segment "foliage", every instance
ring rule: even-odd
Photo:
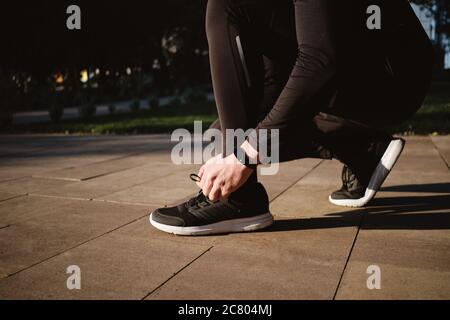
[[[205,92],[197,88],[190,88],[186,90],[183,95],[183,100],[188,103],[192,103],[203,102],[207,100],[207,96]]]
[[[81,119],[63,120],[56,124],[50,123],[11,126],[3,130],[3,132],[18,133],[27,133],[31,132],[40,133],[96,133],[100,134],[113,133],[117,134],[132,133],[167,133],[177,128],[193,129],[193,120],[202,120],[204,129],[217,118],[215,103],[211,101],[200,103],[189,103],[171,107],[166,106],[147,110],[141,110],[136,113],[120,113],[92,118],[85,120]],[[391,133],[412,134],[431,134],[435,133],[444,134],[450,133],[450,83],[435,83],[422,108],[409,120],[388,129]]]
[[[151,97],[148,102],[149,108],[152,109],[156,109],[160,107],[160,105],[159,98],[157,97]]]
[[[54,97],[53,101],[49,109],[49,115],[52,122],[56,123],[60,121],[62,117],[64,110],[64,104],[62,98],[60,94],[56,93]]]
[[[140,107],[140,100],[136,99],[131,102],[129,107],[131,112],[135,113],[139,111]]]
[[[108,110],[110,114],[114,114],[116,112],[116,108],[115,104],[111,103],[109,104],[108,105]]]

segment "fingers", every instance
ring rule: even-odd
[[[229,187],[225,186],[226,185],[222,185],[221,190],[221,194],[220,192],[219,198],[220,200],[224,200],[228,198],[229,197],[231,193]]]
[[[205,165],[202,165],[200,169],[199,168],[198,176],[201,177],[202,177],[203,174],[205,170]]]
[[[209,193],[210,195],[211,190],[213,187],[214,180],[210,176],[206,176],[204,180],[202,177],[202,191],[205,196],[209,198]]]
[[[201,189],[203,188],[203,181],[204,181],[203,177],[205,172],[205,165],[203,165],[199,170],[198,174],[196,174],[200,177],[200,181],[196,181],[197,186]]]
[[[214,182],[214,183],[209,194],[208,193],[208,197],[211,201],[215,201],[221,199],[221,187],[222,183],[218,180],[220,179],[216,179]]]

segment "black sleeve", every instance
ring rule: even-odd
[[[272,109],[262,121],[258,124],[257,129],[280,129],[280,137],[284,136],[283,131],[288,129],[291,124],[295,122],[294,126],[302,125],[298,122],[311,118],[317,111],[318,106],[311,102],[315,100],[325,86],[335,74],[336,46],[333,32],[335,28],[333,14],[336,14],[332,8],[334,0],[294,0],[295,11],[296,34],[298,45],[298,49],[296,61],[286,85]]]

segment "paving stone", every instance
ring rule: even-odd
[[[186,170],[186,166],[175,166],[171,163],[161,162],[156,162],[152,155],[151,164],[141,166],[112,173],[83,181],[75,182],[59,187],[46,189],[35,194],[90,199],[99,198],[147,182],[151,183],[156,179],[169,175],[175,172]]]
[[[0,202],[3,201],[20,196],[22,195],[20,194],[18,194],[6,191],[0,191]]]
[[[341,221],[342,225],[338,229],[334,218],[323,218],[288,220],[279,221],[271,228],[265,231],[242,234],[235,234],[225,238],[208,252],[152,294],[148,299],[332,299],[346,260],[346,255],[349,251],[357,230],[356,216],[346,221]]]
[[[367,210],[356,242],[337,297],[343,299],[450,299],[450,215],[449,196],[444,194],[417,193],[411,192],[390,192],[388,197],[384,197],[388,192],[382,192],[381,197],[375,200]],[[377,265],[381,268],[382,280],[382,290],[371,290],[367,289],[366,281],[369,276],[366,272],[369,265]]]
[[[80,181],[90,179],[112,173],[143,165],[152,160],[148,155],[132,155],[128,156],[106,161],[97,162],[83,166],[73,167],[45,173],[34,176],[36,177],[40,177],[65,180]]]
[[[281,217],[313,217],[322,216],[328,213],[348,211],[352,209],[342,207],[338,207],[328,202],[328,198],[329,194],[337,189],[341,187],[340,173],[342,166],[338,161],[324,161],[311,172],[286,191],[271,203],[271,212],[275,215]]]
[[[4,225],[9,225],[32,218],[36,218],[50,213],[60,209],[67,203],[66,199],[45,197],[25,196],[21,196],[19,197],[15,197],[5,201],[0,202],[0,223]]]
[[[281,163],[279,169],[278,173],[275,175],[265,175],[259,174],[258,177],[259,181],[264,185],[269,196],[269,200],[271,201],[278,196],[283,192],[294,184],[322,161],[318,159],[303,159],[299,160]]]
[[[439,154],[443,157],[446,162],[447,165],[450,169],[450,136],[446,135],[448,136],[433,136],[431,137],[432,141],[438,150]]]
[[[13,276],[0,280],[0,298],[5,299],[139,299],[144,297],[207,250],[208,246],[158,240],[130,235],[123,235],[118,231],[94,240]],[[78,265],[81,271],[81,290],[68,290],[66,284],[67,280],[70,275],[66,273],[67,267],[71,265]]]
[[[189,173],[198,172],[199,166],[197,168],[176,172],[170,175],[145,183],[114,193],[99,198],[98,199],[131,203],[136,203],[162,205],[170,204],[175,202],[179,199],[195,194],[199,189],[197,185],[189,178]]]
[[[41,261],[88,240],[101,235],[147,214],[150,208],[129,205],[113,204],[92,201],[72,200],[57,201],[51,202],[47,200],[43,202],[34,198],[34,202],[38,201],[37,207],[35,207],[19,218],[9,214],[11,225],[0,230],[0,274],[11,274]],[[8,201],[17,202],[14,198]],[[28,204],[32,203],[31,196]],[[5,205],[4,201],[0,205]]]
[[[12,192],[16,194],[26,194],[35,192],[39,192],[41,193],[45,190],[49,188],[60,188],[71,183],[68,181],[64,181],[48,179],[28,177],[23,178],[11,180],[10,181],[0,182],[0,192]]]
[[[414,172],[421,173],[419,172],[448,173],[448,168],[447,166],[440,156],[435,146],[429,137],[414,137],[407,140],[404,150],[395,167],[396,171]]]
[[[416,225],[417,231],[411,224],[415,222],[407,222],[403,224],[409,224],[409,229],[399,230],[401,226],[388,230],[378,230],[383,228],[363,224],[363,228],[360,232],[337,295],[337,299],[450,299],[450,263],[449,244],[450,236],[448,230],[448,221],[446,230],[421,229],[421,225]],[[380,267],[381,273],[381,290],[368,290],[366,282],[368,277],[367,268],[371,265],[376,265]],[[396,217],[391,220],[405,220],[412,219],[417,222],[450,219],[450,215],[428,213],[429,217],[418,217],[418,212],[408,219],[408,214],[404,214],[404,217]]]
[[[13,144],[0,135],[0,146],[5,142],[6,147],[0,150],[0,198],[0,298],[9,299],[63,299],[141,299],[151,292],[150,299],[333,299],[360,224],[360,229],[337,294],[338,299],[418,299],[449,299],[450,267],[450,206],[450,173],[444,160],[449,141],[449,137],[407,137],[407,145],[397,165],[369,207],[362,209],[336,207],[327,202],[328,194],[340,186],[341,163],[307,159],[283,163],[277,176],[260,177],[272,199],[271,210],[276,216],[275,225],[259,232],[199,237],[184,237],[167,234],[153,228],[148,221],[148,214],[156,205],[175,204],[192,195],[199,189],[189,178],[189,173],[197,172],[199,165],[173,166],[170,160],[170,135],[118,136],[71,136],[32,135],[17,137]],[[58,170],[76,178],[89,176],[89,180],[45,186],[45,180],[29,177]],[[371,264],[380,265],[382,272],[382,290],[368,290],[366,268]],[[68,265],[80,265],[82,274],[82,290],[67,290]],[[30,196],[14,197],[16,192],[32,191]],[[93,201],[69,199],[71,198],[97,199]],[[128,162],[120,160],[131,154]],[[107,174],[94,177],[99,171]]]

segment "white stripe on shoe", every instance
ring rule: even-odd
[[[205,235],[212,234],[229,233],[253,231],[265,228],[269,226],[273,223],[273,216],[270,212],[264,214],[252,217],[237,219],[227,220],[203,226],[181,227],[168,225],[157,222],[152,219],[153,212],[150,216],[150,223],[156,228],[162,231],[179,235]]]
[[[366,205],[369,201],[373,199],[377,192],[397,161],[404,147],[405,143],[403,139],[398,138],[391,141],[388,147],[383,155],[374,172],[372,176],[366,189],[364,197],[357,199],[333,199],[330,194],[329,201],[334,204],[339,206],[354,207],[362,207]]]

